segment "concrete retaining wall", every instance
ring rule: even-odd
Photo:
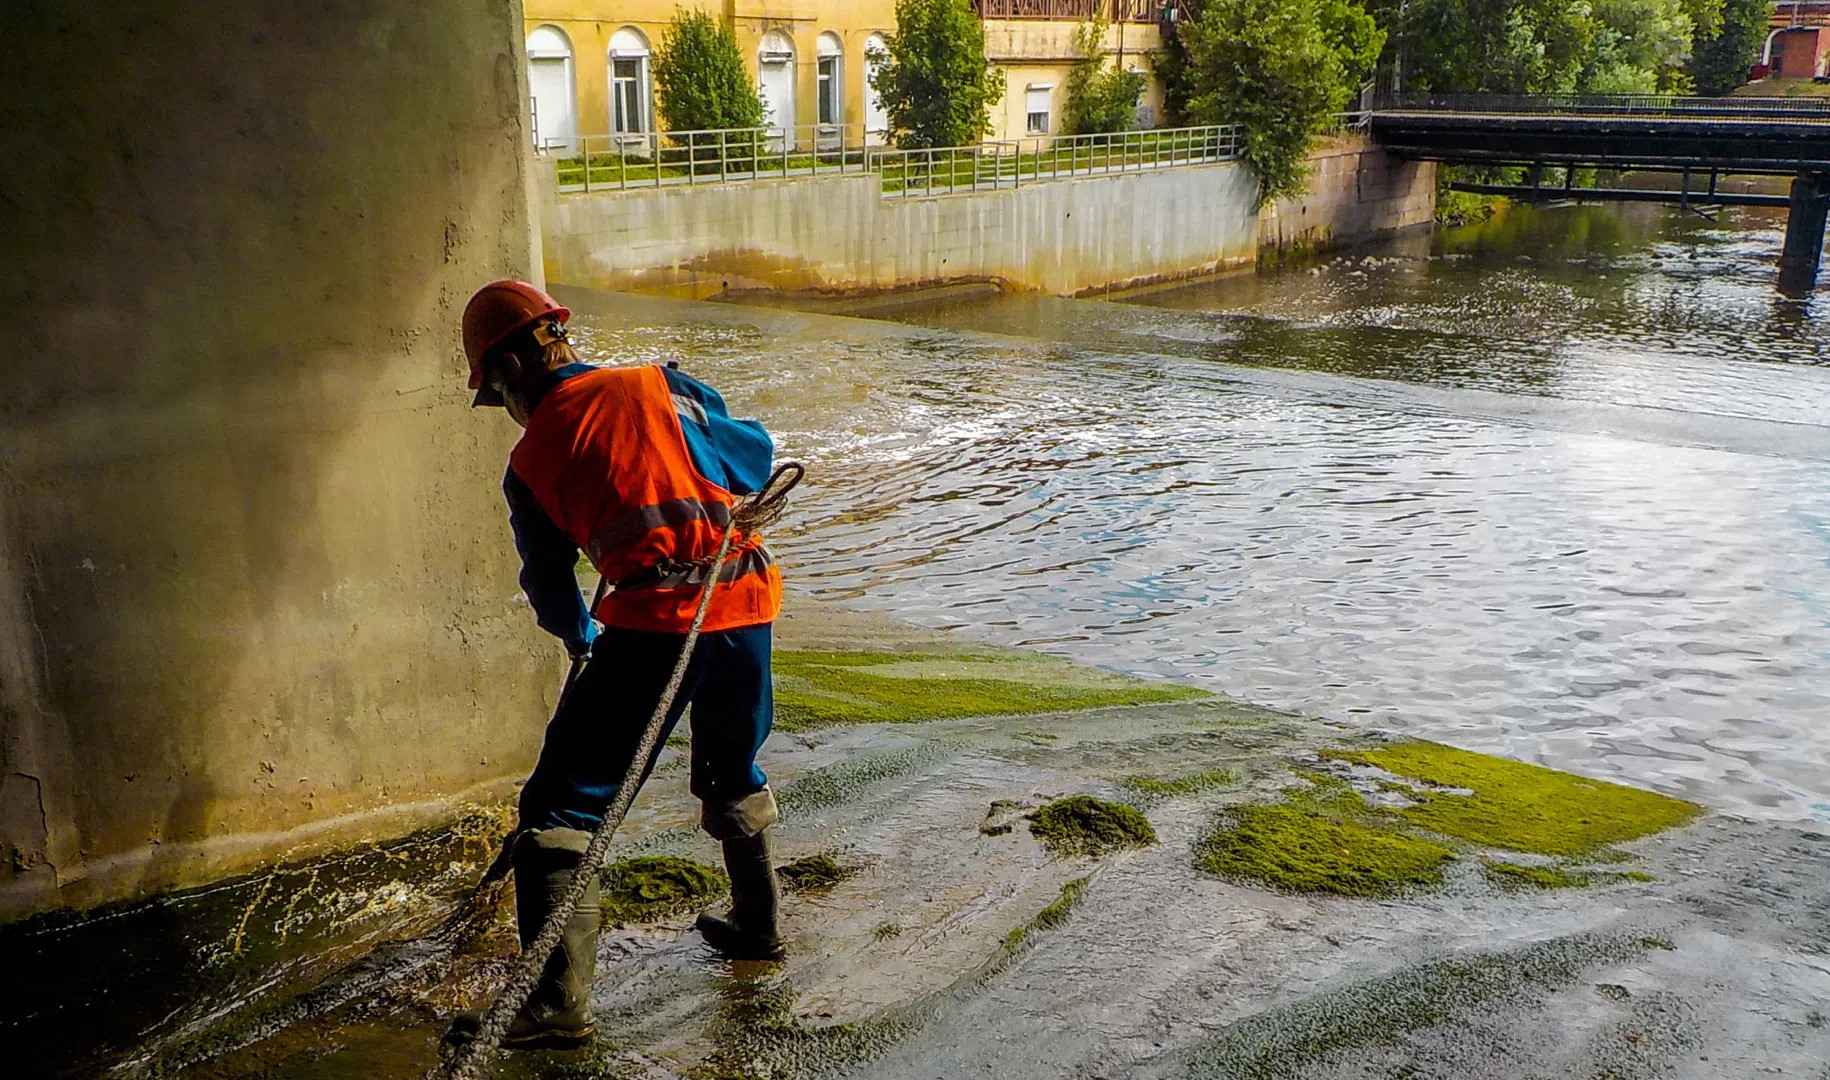
[[[1253,213],[1256,179],[1243,165],[1227,164],[1041,182],[1019,188],[921,198],[884,197],[876,176],[854,175],[558,195],[549,184],[541,199],[546,273],[552,281],[601,289],[700,298],[736,290],[865,292],[966,281],[989,281],[1061,295],[1082,295],[1252,265],[1261,244],[1338,243],[1432,220],[1435,174],[1429,166],[1400,166],[1362,140],[1338,140],[1317,153],[1313,197]]]
[[[1280,200],[1264,208],[1260,218],[1260,244],[1273,249],[1316,248],[1351,242],[1390,231],[1432,223],[1435,209],[1436,167],[1433,163],[1406,163],[1390,157],[1364,136],[1342,136],[1325,142],[1310,155],[1309,194],[1299,200]]]
[[[7,393],[0,395],[0,918],[153,893],[441,819],[464,792],[502,791],[530,765],[561,661],[521,605],[499,484],[512,424],[468,411],[457,320],[469,291],[483,279],[533,272],[519,5],[511,0],[168,3],[127,0],[112,5],[8,5],[0,16],[13,66],[1,111],[0,322],[9,328]]]
[[[582,286],[699,298],[738,289],[871,291],[966,280],[991,280],[1066,295],[1250,263],[1257,243],[1257,226],[1250,208],[1254,180],[1246,169],[1230,164],[1028,184],[1020,188],[922,198],[884,197],[875,175],[853,175],[558,196],[547,200],[542,220],[548,279]]]

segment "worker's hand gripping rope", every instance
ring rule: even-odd
[[[651,756],[689,664],[734,534],[741,530],[747,536],[781,517],[787,495],[805,474],[801,464],[789,461],[776,468],[760,491],[738,506],[724,529],[716,553],[706,562],[715,569],[708,573],[680,655],[612,801],[560,899],[549,914],[538,935],[524,951],[509,980],[485,1014],[475,1038],[462,1046],[443,1066],[428,1075],[445,1080],[474,1080],[501,1042],[511,1020],[530,997],[568,922],[588,887],[590,876],[598,873],[613,836],[631,806],[645,765]],[[575,679],[581,664],[575,662],[567,679],[568,688]]]

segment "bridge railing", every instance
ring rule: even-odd
[[[1830,124],[1830,98],[1715,98],[1666,95],[1611,95],[1547,94],[1543,95],[1402,93],[1371,94],[1369,106],[1372,111],[1403,112],[1447,112],[1494,115],[1567,115],[1657,117],[1734,117]]]

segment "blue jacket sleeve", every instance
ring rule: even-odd
[[[503,482],[515,545],[523,563],[519,581],[541,628],[562,640],[570,654],[576,656],[588,649],[595,636],[595,626],[578,587],[575,566],[580,550],[539,505],[529,487],[509,468]]]
[[[767,481],[773,462],[774,444],[760,421],[732,419],[723,398],[712,388],[674,369],[663,368],[694,464],[704,477],[736,495],[757,493]]]

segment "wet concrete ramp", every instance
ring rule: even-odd
[[[792,869],[784,917],[791,958],[779,965],[722,962],[690,930],[693,912],[721,899],[692,885],[627,902],[603,937],[594,996],[599,1036],[586,1051],[504,1055],[494,1074],[506,1077],[1443,1077],[1819,1075],[1830,1051],[1824,840],[1800,832],[1709,816],[1663,796],[1273,712],[1019,652],[970,650],[873,621],[836,617],[786,625],[778,678],[783,728],[765,754],[784,809],[777,850]],[[404,937],[301,993],[146,1041],[116,1074],[240,1077],[416,1076],[437,1062],[439,1033],[451,1011],[487,999],[515,953],[504,908],[495,908],[454,939]],[[716,848],[696,830],[680,747],[669,751],[612,853],[611,875],[689,860],[715,872]]]

